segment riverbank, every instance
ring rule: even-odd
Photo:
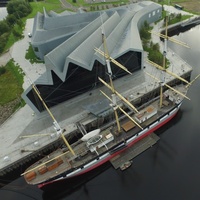
[[[20,139],[20,136],[24,135],[53,133],[53,130],[51,122],[47,113],[44,113],[40,116],[36,116],[30,108],[27,105],[12,115],[1,127],[1,131],[0,138],[2,143],[1,148],[0,154],[0,158],[3,162],[0,163],[0,168],[4,172],[8,168],[9,170],[14,169],[20,162],[21,164],[21,159],[31,156],[31,152],[39,153],[41,152],[37,152],[38,149],[42,149],[45,145],[49,144],[59,139],[54,135],[44,138],[32,138]],[[35,64],[31,65],[30,62],[24,59],[26,51],[29,45],[30,39],[28,36],[28,32],[31,32],[32,27],[33,23],[33,19],[29,19],[31,20],[27,20],[26,27],[24,31],[25,37],[21,40],[15,43],[13,47],[9,52],[12,58],[19,64],[22,69],[27,75],[24,79],[24,83],[23,87],[26,89],[30,85],[28,77],[34,82],[37,78],[41,76],[45,70],[44,64]],[[71,101],[68,106],[64,103],[52,109],[54,114],[60,123],[61,127],[65,127],[67,123],[69,125],[67,130],[72,131],[76,128],[72,122],[73,118],[68,120],[67,116],[72,109],[73,109]],[[168,59],[173,61],[178,66],[186,63],[176,55],[169,51],[167,55]],[[162,21],[154,25],[153,32],[160,32],[161,25]],[[153,42],[158,42],[160,45],[162,50],[163,43],[160,40],[158,36],[153,36]],[[22,154],[21,149],[28,150]],[[149,66],[146,62],[144,66]],[[172,12],[169,8],[169,12]],[[170,7],[172,10],[174,9]],[[83,113],[83,117],[85,113]]]

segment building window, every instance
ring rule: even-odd
[[[151,13],[149,13],[149,18],[151,18]]]
[[[155,11],[153,11],[153,17],[155,15]]]

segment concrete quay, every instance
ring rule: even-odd
[[[30,107],[26,105],[11,116],[4,124],[0,126],[0,176],[12,170],[33,158],[39,153],[45,152],[47,148],[57,148],[60,144],[59,136],[56,134],[52,125],[52,121],[47,112],[43,112],[40,116],[36,116],[30,108]],[[92,91],[92,96],[90,93],[86,93],[80,96],[54,107],[51,110],[61,127],[66,129],[66,135],[71,132],[74,132],[77,128],[75,124],[78,120],[86,124],[97,119],[84,108],[90,101],[92,105],[98,99],[99,103],[104,97],[100,94],[99,89]],[[116,89],[124,95],[132,100],[136,97],[138,98],[138,93],[142,95],[154,89],[159,86],[159,83],[146,75],[141,71],[115,81]],[[24,33],[25,37],[20,41],[16,42],[9,52],[10,57],[14,59],[16,63],[18,63],[24,71],[33,82],[46,70],[44,64],[35,64],[31,65],[25,58],[25,53],[28,48],[30,40],[28,37],[28,32],[31,32],[33,19],[27,20],[27,22]],[[191,71],[191,67],[176,54],[168,49],[167,56],[171,63],[169,70],[177,74],[181,75]],[[145,71],[156,74],[157,78],[161,74],[159,70],[151,66],[147,63],[145,63]],[[154,42],[159,42],[162,50],[163,45],[158,36],[152,36]],[[29,81],[25,75],[23,88],[26,89],[29,85]],[[159,22],[154,28],[153,32],[160,32]],[[169,75],[166,75],[166,82],[170,82],[174,78]],[[34,134],[38,136],[29,137]],[[141,79],[144,82],[141,84]]]
[[[1,131],[0,136],[1,145],[0,158],[0,174],[2,174],[13,169],[21,164],[26,162],[40,154],[45,154],[46,151],[51,148],[56,148],[62,143],[52,127],[52,120],[46,111],[39,116],[34,115],[31,109],[27,105],[18,111],[0,127]],[[96,120],[96,117],[91,114],[85,107],[89,103],[94,104],[97,99],[100,104],[104,97],[100,94],[99,89],[92,91],[92,94],[86,93],[72,100],[63,103],[51,109],[52,112],[62,128],[66,128],[66,135],[71,132],[75,132],[77,128],[75,124],[76,122],[81,121],[85,126],[91,122]],[[119,80],[115,81],[116,89],[126,97],[132,100],[132,98],[138,96],[138,92],[142,95],[159,86],[159,83],[155,82],[151,77],[145,76],[143,72],[138,72],[133,75],[124,77]],[[181,76],[181,74],[191,70],[183,60],[182,63],[182,67],[176,70]],[[150,66],[146,63],[145,71],[152,72],[152,71],[160,77],[160,71]],[[170,52],[168,52],[174,59],[173,66],[179,66],[181,62],[177,56]],[[168,82],[174,78],[166,75],[166,81]],[[37,137],[28,137],[36,133]],[[141,79],[147,80],[141,84]]]

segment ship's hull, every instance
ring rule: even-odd
[[[113,149],[106,152],[100,155],[99,156],[88,163],[84,165],[79,168],[75,169],[69,173],[65,172],[57,177],[55,177],[52,179],[42,183],[38,184],[38,187],[41,188],[50,184],[70,178],[84,174],[100,166],[111,159],[124,151],[132,146],[137,142],[150,134],[154,131],[161,127],[172,119],[177,113],[181,105],[181,103],[179,103],[179,104],[175,106],[168,112],[167,113],[156,120],[139,132],[138,134],[131,137],[126,140],[125,143],[121,143],[114,147]]]

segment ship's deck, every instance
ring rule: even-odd
[[[87,143],[80,140],[71,145],[74,151],[76,156],[75,156],[69,151],[65,152],[61,150],[57,150],[49,156],[44,158],[43,160],[38,163],[36,163],[25,172],[29,172],[25,176],[28,182],[32,184],[37,184],[44,181],[48,178],[53,177],[66,171],[72,169],[76,169],[94,159],[98,156],[110,149],[110,150],[119,143],[123,143],[127,139],[137,134],[141,129],[137,126],[135,124],[132,126],[128,123],[132,122],[126,116],[121,116],[120,125],[121,123],[121,131],[117,136],[115,133],[116,129],[116,125],[114,122],[107,128],[101,131],[102,139],[94,145],[95,151],[91,152],[91,149],[87,147]],[[159,99],[158,99],[151,102],[151,104],[145,106],[152,108],[153,107],[158,112],[152,116],[144,122],[140,124],[143,128],[148,126],[167,112],[169,112],[174,106],[174,102],[170,101],[169,99],[165,99],[165,105],[164,103],[161,109],[159,106]],[[114,136],[114,140],[111,141],[105,145],[100,148],[97,148],[98,145],[103,143],[104,144],[106,143],[106,138],[110,133]],[[47,169],[44,174],[40,174],[40,169],[43,165]],[[29,170],[30,172],[34,171],[34,177],[29,178],[30,175]],[[57,165],[58,159],[59,158],[63,161]],[[128,129],[124,128],[128,124]],[[180,87],[184,89],[184,86],[180,86]],[[135,114],[132,114],[133,119]],[[143,108],[140,109],[143,110]],[[61,156],[58,155],[61,154]]]

